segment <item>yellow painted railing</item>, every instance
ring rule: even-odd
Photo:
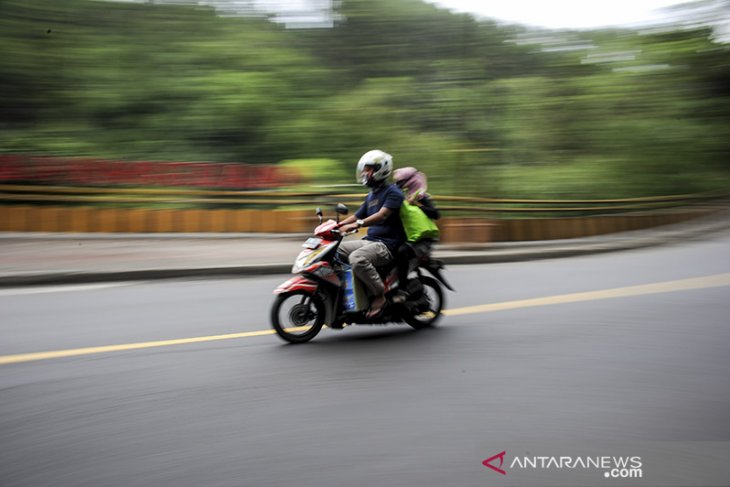
[[[313,208],[320,205],[327,215],[332,215],[331,204],[344,201],[354,210],[362,201],[364,194],[258,192],[164,189],[106,188],[79,188],[5,185],[0,187],[0,232],[71,232],[196,233],[200,232],[307,233],[318,223]],[[703,203],[721,196],[704,194],[605,200],[529,200],[452,197],[436,197],[444,216],[439,222],[444,242],[480,242],[567,239],[644,228],[673,223],[703,215],[709,211]]]

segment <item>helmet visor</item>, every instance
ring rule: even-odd
[[[379,164],[369,164],[363,166],[356,175],[357,180],[364,185],[371,185],[374,181],[374,174],[379,171],[382,166]]]

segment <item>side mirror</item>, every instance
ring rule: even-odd
[[[316,210],[316,217],[317,215],[321,224],[323,217],[323,213],[321,209],[322,208],[317,207]]]
[[[346,205],[342,204],[343,203],[338,203],[335,208],[335,210],[338,216],[337,217],[337,221],[339,224],[340,216],[341,215],[347,215],[349,211]]]

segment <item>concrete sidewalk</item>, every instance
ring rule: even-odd
[[[0,233],[0,287],[51,284],[62,284],[207,276],[282,274],[288,273],[306,235],[291,234],[85,234]],[[436,257],[450,264],[510,262],[582,255],[639,248],[681,242],[730,229],[730,210],[724,209],[710,216],[674,225],[588,238],[533,242],[438,245],[435,252]]]

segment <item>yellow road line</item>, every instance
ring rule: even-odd
[[[650,284],[608,289],[602,290],[544,297],[465,307],[456,309],[444,310],[444,314],[448,316],[454,316],[466,314],[485,313],[522,308],[589,301],[605,299],[636,296],[688,290],[727,286],[730,285],[730,273],[726,273],[703,277],[663,282]]]
[[[562,304],[626,297],[719,287],[730,285],[730,272],[704,277],[617,288],[588,292],[559,295],[450,309],[444,311],[444,315],[453,316],[493,312],[539,306]],[[0,356],[0,365],[86,355],[190,344],[233,339],[265,336],[274,334],[274,330],[257,331],[179,339],[124,344],[12,355]]]
[[[205,342],[262,336],[274,334],[274,329],[267,330],[220,335],[189,338],[124,344],[73,349],[23,354],[0,356],[0,365],[68,357],[114,352],[144,349],[176,345],[180,345]]]

